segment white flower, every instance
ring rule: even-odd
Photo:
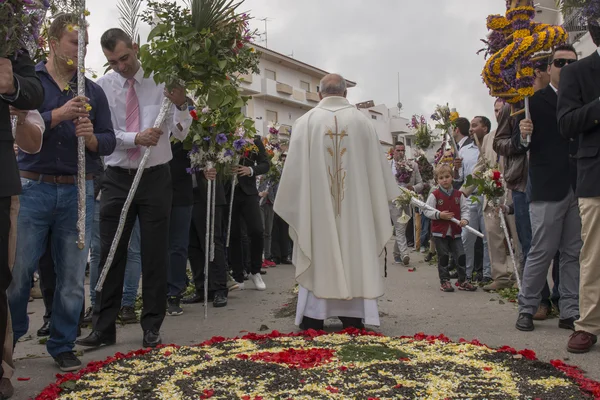
[[[244,137],[246,132],[244,128],[240,126],[240,127],[237,128],[235,132],[236,136],[240,137]]]
[[[211,109],[207,106],[206,106],[202,109],[201,113],[202,111],[202,114],[206,114],[210,113]]]

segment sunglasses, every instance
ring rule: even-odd
[[[577,61],[576,59],[568,59],[558,58],[556,59],[555,59],[550,63],[555,66],[553,67],[560,68],[561,68],[568,64],[571,64]]]

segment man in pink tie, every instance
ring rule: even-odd
[[[117,147],[112,155],[105,157],[106,171],[102,185],[100,213],[101,259],[100,268],[103,268],[116,232],[121,212],[143,154],[148,147],[152,150],[128,214],[122,236],[101,293],[97,293],[93,314],[93,331],[87,338],[77,341],[80,345],[93,347],[114,344],[116,340],[116,322],[121,302],[127,254],[127,246],[136,218],[139,218],[141,237],[143,311],[141,317],[144,347],[154,347],[161,343],[160,328],[166,313],[169,224],[172,199],[172,183],[169,165],[172,155],[169,139],[169,132],[182,141],[186,137],[192,122],[183,88],[175,88],[169,91],[154,82],[151,76],[146,78],[137,57],[139,48],[123,30],[115,28],[105,32],[101,39],[101,46],[109,64],[114,72],[101,77],[97,82],[106,93],[112,113],[112,120],[117,140]],[[174,104],[161,128],[154,127],[162,101],[165,95]]]

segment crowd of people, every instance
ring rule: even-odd
[[[13,349],[29,329],[28,305],[33,289],[40,287],[46,310],[38,336],[48,336],[46,348],[62,371],[76,371],[82,364],[73,350],[75,345],[94,347],[116,343],[116,322],[138,322],[135,305],[141,280],[142,309],[139,319],[143,332],[143,347],[154,347],[161,343],[160,330],[164,317],[182,315],[181,303],[204,302],[204,280],[207,194],[208,181],[215,186],[214,259],[209,266],[208,299],[215,308],[227,306],[229,290],[243,289],[249,281],[256,290],[265,290],[264,266],[290,262],[291,245],[285,223],[272,211],[278,186],[265,187],[259,178],[271,168],[261,137],[253,139],[257,149],[233,168],[237,185],[213,168],[190,174],[190,161],[181,141],[188,135],[195,106],[181,86],[169,90],[146,77],[138,59],[138,47],[122,29],[110,29],[101,36],[101,47],[113,71],[95,82],[85,79],[85,97],[77,96],[77,31],[67,28],[77,22],[77,17],[66,13],[55,18],[49,28],[49,56],[35,66],[25,50],[10,59],[0,59],[0,84],[2,120],[0,146],[3,173],[0,179],[1,214],[0,341],[3,345],[0,398],[12,395]],[[100,292],[95,290],[118,227],[121,212],[146,148],[153,148],[125,221],[122,236]],[[78,247],[78,219],[77,148],[79,136],[85,139],[86,182],[85,241],[83,248]],[[158,128],[153,127],[164,96],[173,102],[165,122]],[[91,334],[78,340],[82,324],[92,324]],[[84,299],[86,264],[89,272],[90,299]],[[184,298],[189,282],[195,287],[195,293]],[[13,128],[9,114],[17,118]],[[230,215],[231,191],[235,191]],[[263,261],[263,251],[271,259]],[[186,274],[190,263],[192,276]]]
[[[536,94],[529,99],[530,117],[517,113],[500,97],[494,104],[497,131],[486,116],[454,119],[452,135],[458,151],[452,163],[439,162],[431,179],[422,179],[423,163],[406,159],[404,143],[396,143],[392,159],[387,163],[372,123],[346,100],[346,81],[338,74],[327,75],[320,83],[320,104],[296,122],[279,184],[261,178],[272,168],[262,138],[254,137],[257,151],[243,158],[233,169],[237,185],[212,168],[190,173],[190,162],[181,142],[189,133],[194,105],[182,87],[168,89],[145,76],[138,59],[138,45],[121,29],[110,29],[102,35],[101,46],[112,71],[95,82],[85,79],[85,97],[77,97],[77,31],[67,29],[77,19],[68,13],[55,18],[49,28],[49,58],[35,66],[25,50],[10,59],[0,58],[0,288],[1,396],[10,397],[13,348],[29,329],[28,304],[35,275],[38,271],[47,314],[39,335],[48,335],[47,350],[62,371],[78,370],[82,364],[73,351],[75,344],[92,348],[117,342],[116,321],[137,322],[134,306],[141,277],[143,347],[155,347],[161,343],[160,329],[166,315],[182,315],[181,303],[211,301],[214,307],[227,306],[229,290],[244,289],[248,282],[257,290],[265,290],[265,266],[294,263],[300,287],[296,322],[302,329],[321,329],[326,318],[338,316],[346,328],[380,324],[376,300],[383,295],[385,269],[379,267],[393,229],[395,235],[394,262],[410,266],[409,241],[436,252],[441,291],[476,291],[478,283],[487,291],[515,287],[520,276],[518,330],[533,331],[533,320],[546,319],[552,307],[560,313],[558,327],[573,331],[566,346],[571,353],[589,352],[600,332],[600,271],[596,266],[600,190],[595,180],[600,174],[599,136],[600,100],[595,69],[600,68],[600,51],[580,61],[573,46],[561,45],[534,66]],[[495,206],[481,197],[466,178],[490,165],[498,165],[507,186],[506,201]],[[124,224],[123,234],[100,291],[94,290],[104,269],[126,199],[146,148],[153,148]],[[209,266],[207,300],[204,284],[207,195],[209,181],[215,188],[214,259]],[[392,202],[400,193],[398,185],[422,195],[430,207],[414,215],[409,207],[395,207]],[[86,189],[86,243],[78,247],[78,191]],[[86,188],[77,187],[77,138],[85,139]],[[164,96],[173,102],[165,122],[158,128],[153,127]],[[86,303],[84,285],[89,253],[90,299]],[[92,333],[80,340],[81,323],[92,323]],[[422,237],[410,238],[410,214]],[[507,214],[508,239],[500,222],[500,211]],[[506,246],[514,246],[518,264],[515,269]],[[483,233],[483,241],[464,229],[466,225]],[[553,263],[552,291],[546,279]],[[184,298],[190,279],[195,291]],[[193,277],[186,275],[189,261]]]
[[[530,118],[524,112],[514,113],[512,107],[499,97],[494,104],[494,112],[498,125],[497,130],[491,132],[491,121],[483,115],[472,119],[458,118],[453,123],[453,138],[459,150],[451,166],[442,162],[436,166],[433,180],[423,181],[419,172],[420,165],[405,158],[405,145],[397,142],[390,165],[399,185],[421,194],[434,210],[422,210],[421,246],[431,238],[432,248],[427,260],[436,252],[442,292],[454,292],[450,279],[458,278],[457,287],[461,290],[477,290],[473,284],[480,283],[487,292],[519,287],[518,302],[519,312],[515,327],[522,331],[534,331],[534,320],[545,320],[553,308],[559,315],[558,327],[573,331],[568,341],[567,350],[573,353],[589,352],[600,332],[599,311],[598,268],[594,265],[597,228],[595,224],[598,189],[593,182],[598,176],[598,97],[594,98],[589,83],[595,81],[591,71],[600,64],[598,51],[579,62],[576,49],[570,45],[560,45],[544,57],[538,57],[535,66],[534,96],[529,99]],[[467,184],[467,177],[490,167],[498,166],[506,186],[506,197],[496,204],[478,194],[475,187]],[[395,261],[409,266],[410,261],[407,251],[407,226],[410,221],[391,205],[396,234]],[[460,227],[467,224],[483,233],[482,252],[478,255],[476,249],[477,237]],[[500,210],[507,215],[507,239],[500,221]],[[515,252],[516,270],[507,247],[510,243]],[[552,266],[552,290],[548,284],[548,273]],[[460,225],[448,222],[452,218],[460,219]],[[477,273],[477,264],[482,265],[482,273]],[[521,280],[521,288],[517,284],[517,272]],[[446,144],[439,150],[444,153]]]

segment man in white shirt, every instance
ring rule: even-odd
[[[119,245],[102,291],[97,294],[93,316],[93,332],[86,338],[77,342],[81,345],[93,347],[114,344],[116,340],[116,321],[121,302],[128,243],[136,217],[139,218],[141,235],[143,312],[141,316],[141,324],[144,332],[143,347],[154,347],[162,343],[159,331],[166,312],[169,222],[172,199],[172,183],[169,165],[172,155],[169,139],[169,132],[182,141],[187,135],[192,122],[183,88],[175,88],[170,91],[165,90],[164,85],[157,85],[151,77],[146,78],[137,57],[138,47],[124,31],[115,28],[105,32],[101,39],[102,50],[114,72],[99,79],[98,83],[106,93],[112,113],[112,120],[118,145],[112,155],[105,157],[106,170],[102,188],[100,219],[101,251],[101,268],[106,261],[119,221],[120,214],[145,149],[152,146],[152,151],[130,208]],[[159,129],[153,127],[165,95],[174,104],[163,124]]]
[[[455,162],[455,188],[459,189],[465,182],[467,176],[472,174],[479,158],[480,150],[469,135],[470,129],[470,123],[468,119],[464,118],[458,118],[455,122],[455,127],[453,132],[453,136],[459,149],[459,157]],[[462,235],[463,244],[466,257],[467,273],[467,277],[472,280],[475,262],[475,244],[477,237],[466,230],[463,230]],[[483,211],[481,203],[474,201],[470,201],[470,210],[469,225],[473,228],[478,230],[485,235],[485,229]],[[491,273],[491,267],[487,245],[487,239],[484,235],[483,242],[483,270],[484,278],[483,283],[488,284],[492,282]]]

